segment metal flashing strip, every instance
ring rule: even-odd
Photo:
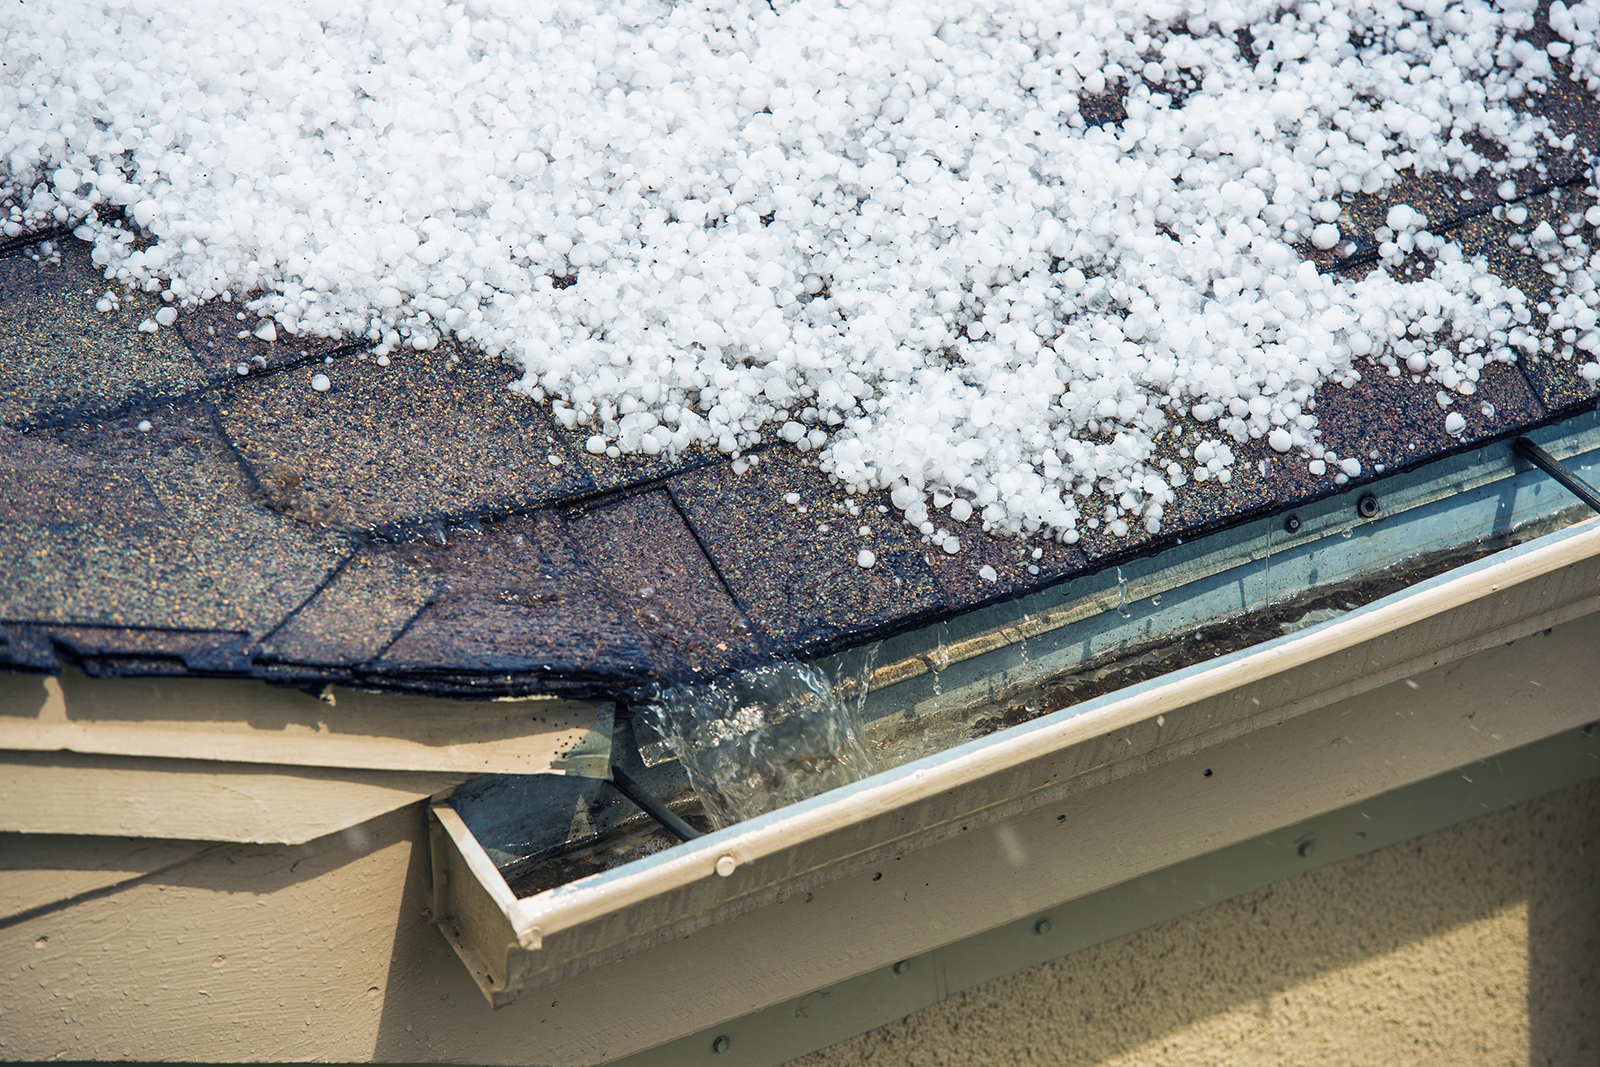
[[[481,958],[497,979],[487,992],[496,1004],[508,1003],[520,989],[575,978],[602,964],[704,931],[712,934],[732,920],[886,863],[935,852],[985,826],[1021,818],[1049,803],[1097,807],[1124,782],[1149,787],[1154,775],[1247,735],[1261,742],[1286,735],[1278,727],[1393,682],[1600,610],[1600,520],[1591,520],[1459,568],[1322,624],[1040,718],[621,867],[524,899],[507,902],[504,882],[477,867],[482,907],[497,913],[493,943],[480,942]],[[1580,713],[1564,703],[1502,725],[1493,740],[1475,735],[1447,742],[1443,733],[1397,738],[1395,766],[1366,768],[1340,797],[1369,795],[1567,728]],[[971,933],[962,922],[1003,923],[1015,901],[992,900],[984,917],[917,929],[904,944],[875,944],[872,951],[911,954]],[[1135,874],[1119,860],[1097,866],[1085,856],[1087,893]],[[1166,855],[1160,866],[1233,842],[1216,835],[1203,835]],[[436,809],[449,842],[461,851],[443,809]],[[1277,806],[1289,821],[1304,799]],[[438,918],[461,923],[461,915],[436,910]],[[798,982],[808,971],[797,963],[789,978]],[[859,972],[881,963],[853,959]],[[671,1025],[694,1028],[689,1014]],[[463,900],[461,912],[483,911]],[[462,882],[450,872],[452,892]]]
[[[613,1062],[619,1067],[670,1067],[701,1062],[718,1053],[731,1054],[713,1061],[719,1067],[772,1067],[894,1021],[968,989],[1289,879],[1523,803],[1600,776],[1600,724],[1590,724],[1507,752],[1150,873],[948,945],[862,974]]]

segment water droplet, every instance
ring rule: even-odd
[[[1272,601],[1271,566],[1273,524],[1269,523],[1266,528],[1266,548],[1264,566],[1264,606],[1270,609]]]
[[[936,627],[936,646],[925,658],[932,675],[932,686],[935,705],[942,699],[942,672],[949,666],[950,658],[946,643],[948,632],[946,625],[942,623]]]
[[[1029,661],[1028,645],[1027,640],[1031,617],[1020,599],[1017,603],[1019,611],[1019,621],[1018,628],[1019,632],[1018,651],[1020,664],[1025,667]]]

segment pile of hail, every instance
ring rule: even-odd
[[[1228,478],[1238,444],[1253,439],[1335,481],[1359,474],[1360,462],[1321,447],[1312,400],[1319,383],[1351,381],[1376,358],[1467,395],[1485,365],[1537,344],[1526,299],[1401,203],[1376,234],[1390,258],[1422,249],[1430,269],[1407,278],[1379,270],[1359,280],[1321,273],[1296,249],[1347,247],[1340,199],[1393,187],[1403,169],[1492,179],[1507,196],[1538,183],[1540,153],[1569,146],[1517,104],[1563,77],[1600,85],[1596,8],[1552,4],[1555,44],[1530,45],[1534,0],[1111,0],[918,0],[698,0],[252,1],[202,6],[171,0],[57,0],[10,4],[0,19],[0,166],[8,235],[72,225],[109,277],[184,306],[222,296],[249,300],[271,333],[366,336],[380,356],[431,348],[446,332],[522,369],[515,388],[544,401],[597,452],[675,453],[696,442],[733,454],[774,436],[806,451],[851,490],[882,489],[927,538],[944,515],[1004,533],[1076,539],[1085,525],[1158,530],[1176,489],[1192,479]],[[1599,376],[1593,268],[1553,231],[1530,242],[1566,262],[1556,354]],[[1172,463],[1156,460],[1159,437],[1185,415],[1204,427]],[[1083,111],[1118,96],[1126,117],[1097,125]]]

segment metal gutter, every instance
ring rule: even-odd
[[[507,1004],[524,989],[580,978],[605,963],[721,927],[888,863],[931,855],[985,827],[1027,818],[1042,806],[1068,804],[1060,819],[1079,819],[1126,783],[1152,789],[1158,772],[1245,737],[1258,747],[1289,723],[1402,679],[1600,611],[1600,520],[1590,520],[1447,573],[1323,624],[1066,709],[629,864],[529,898],[513,901],[483,852],[446,805],[438,807],[436,916],[459,930],[453,941],[470,961],[492,1003]],[[1582,707],[1562,705],[1500,724],[1492,737],[1416,734],[1393,739],[1395,759],[1372,765],[1337,791],[1342,804],[1580,724],[1593,716],[1588,702]],[[908,955],[1010,919],[1007,900],[969,900],[982,913],[957,919],[947,910],[910,930],[886,931],[868,954]],[[1162,865],[1232,842],[1186,823],[1196,838],[1157,857]],[[1294,779],[1278,782],[1279,797],[1263,802],[1286,822],[1305,814],[1280,794],[1297,786]],[[1139,872],[1108,863],[1090,877],[1105,886]],[[481,935],[462,933],[468,913],[489,918]],[[868,969],[881,963],[857,954],[839,966]],[[1253,816],[1234,829],[1269,830]]]
[[[525,1037],[517,1062],[571,1065],[607,1062],[766,1007],[781,1013],[783,1003],[994,928],[1040,916],[1064,904],[1321,816],[1542,739],[1578,736],[1573,726],[1595,716],[1591,665],[1600,641],[1600,612],[1583,617],[1295,716],[1155,761],[1110,766],[1040,804],[980,822],[958,823],[939,840],[883,850],[826,872],[813,887],[795,886],[758,906],[677,934],[619,962],[578,973],[507,1008],[510,1023]],[[1103,751],[1113,754],[1139,733],[1107,737]],[[671,914],[636,907],[624,913],[637,921]],[[626,1011],[595,1013],[587,1004],[626,1004]]]

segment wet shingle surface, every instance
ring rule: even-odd
[[[0,627],[0,662],[13,669],[58,673],[62,665],[46,627],[12,623]]]
[[[593,482],[554,433],[544,408],[506,388],[516,373],[503,363],[464,355],[450,345],[394,357],[387,368],[360,358],[300,366],[236,385],[217,401],[220,421],[254,476],[266,504],[304,522],[352,530],[400,528],[423,520],[483,517],[594,492]],[[312,387],[317,374],[328,379],[324,392]]]
[[[289,666],[355,667],[378,658],[420,610],[432,600],[441,580],[436,575],[410,564],[384,547],[364,546],[346,559],[328,581],[262,642],[258,655],[262,660]]]
[[[1158,530],[1115,531],[1102,488],[1083,501],[1078,542],[999,539],[934,507],[932,535],[908,527],[880,493],[849,497],[804,454],[774,443],[738,460],[699,447],[677,457],[591,454],[588,427],[565,427],[548,406],[509,391],[516,370],[450,346],[394,353],[382,367],[361,339],[262,338],[264,320],[229,302],[182,310],[173,329],[140,330],[164,305],[159,297],[107,284],[75,240],[0,257],[0,666],[49,671],[74,663],[94,673],[232,673],[309,687],[328,683],[485,696],[540,691],[607,695],[738,668],[763,658],[831,651],[1111,566],[1195,536],[1275,513],[1595,405],[1573,323],[1552,321],[1580,252],[1574,237],[1593,243],[1583,149],[1600,146],[1594,99],[1559,80],[1539,106],[1571,145],[1549,146],[1507,200],[1498,175],[1407,174],[1394,190],[1342,200],[1340,247],[1300,250],[1322,270],[1352,277],[1379,268],[1376,239],[1392,205],[1402,202],[1528,297],[1531,317],[1515,363],[1488,363],[1468,397],[1412,374],[1361,362],[1359,381],[1323,384],[1314,397],[1322,447],[1361,464],[1348,483],[1256,438],[1239,442],[1179,411],[1160,439],[1156,465],[1184,482]],[[1196,478],[1196,446],[1221,439],[1235,454],[1230,481]],[[1125,118],[1117,90],[1082,105],[1097,124],[1113,127]],[[1445,431],[1450,413],[1465,419],[1459,434]],[[1430,268],[1415,254],[1399,271]]]
[[[774,649],[822,651],[940,610],[947,605],[919,544],[880,495],[851,496],[832,484],[820,470],[786,449],[763,453],[755,465],[725,465],[678,477],[669,482],[675,500],[742,609]],[[870,566],[861,566],[862,551],[874,554]]]
[[[1516,367],[1502,363],[1485,366],[1473,396],[1442,392],[1437,385],[1408,374],[1393,376],[1380,367],[1368,367],[1360,382],[1348,388],[1330,385],[1318,391],[1318,410],[1324,446],[1361,462],[1363,472],[1378,475],[1411,467],[1458,449],[1462,442],[1492,439],[1542,418],[1545,410]],[[1445,432],[1446,413],[1459,413],[1466,421],[1466,429],[1456,438]],[[1450,403],[1441,406],[1441,395]]]
[[[192,401],[151,412],[152,418],[121,417],[20,434],[21,444],[0,459],[9,490],[6,521],[0,523],[0,620],[194,631],[227,630],[265,636],[316,589],[355,546],[350,538],[295,521],[262,507],[207,403]]]
[[[592,428],[580,426],[570,431],[557,425],[554,436],[566,446],[567,452],[575,458],[579,467],[593,482],[597,490],[610,492],[662,481],[676,474],[718,465],[726,461],[726,456],[696,443],[675,457],[660,453],[653,455],[619,453],[615,457],[604,451],[594,454],[587,446],[588,439],[593,436]]]
[[[320,362],[324,353],[343,351],[351,347],[336,341],[279,334],[275,325],[246,310],[241,303],[214,301],[200,307],[181,311],[174,325],[177,332],[187,344],[197,362],[212,383],[226,385],[239,378],[303,363]],[[366,346],[357,344],[354,351],[361,351]]]
[[[1091,558],[1104,559],[1122,554],[1137,546],[1164,543],[1173,536],[1190,536],[1218,529],[1272,510],[1280,499],[1262,473],[1261,461],[1275,458],[1263,441],[1235,442],[1213,424],[1203,424],[1186,417],[1177,421],[1178,436],[1163,436],[1163,449],[1157,459],[1177,463],[1187,480],[1178,493],[1178,499],[1166,511],[1160,536],[1136,526],[1124,537],[1115,537],[1102,526],[1097,530],[1086,530],[1082,545]],[[1220,442],[1231,448],[1236,460],[1226,482],[1214,475],[1200,481],[1195,472],[1205,467],[1195,456],[1195,450],[1202,442]],[[1320,495],[1323,485],[1308,486],[1305,496]],[[1297,457],[1293,476],[1304,470],[1304,461]],[[1283,471],[1288,465],[1271,465],[1266,472]]]
[[[945,515],[936,520],[936,530],[943,529],[956,537],[960,547],[954,554],[935,544],[920,546],[923,560],[932,574],[945,602],[956,605],[974,605],[1037,588],[1053,580],[1082,571],[1089,560],[1081,549],[1044,536],[1025,540],[998,539],[984,534],[977,518],[958,524]]]
[[[488,525],[451,529],[436,539],[416,540],[391,550],[401,562],[438,583],[432,599],[370,668],[374,676],[430,675],[486,693],[548,688],[613,690],[647,682],[657,674],[658,661],[650,640],[614,602],[578,553],[558,512],[548,510]]]
[[[750,665],[766,651],[666,490],[656,489],[568,512],[568,531],[611,599],[655,645],[659,662],[668,676],[690,678]]]
[[[1566,186],[1535,195],[1519,202],[1515,218],[1496,219],[1492,215],[1478,216],[1461,227],[1458,238],[1468,248],[1485,257],[1494,273],[1526,294],[1533,318],[1529,327],[1540,339],[1538,351],[1520,351],[1518,366],[1540,402],[1550,413],[1581,409],[1593,403],[1596,387],[1580,375],[1580,367],[1594,357],[1572,346],[1581,333],[1565,322],[1559,330],[1550,329],[1550,315],[1568,280],[1567,272],[1583,262],[1579,249],[1568,248],[1566,242],[1574,236],[1591,236],[1594,232],[1583,217],[1597,202],[1582,186]],[[1555,239],[1539,243],[1533,235],[1546,225]]]
[[[181,340],[171,332],[143,333],[136,327],[162,306],[159,300],[142,293],[123,293],[121,286],[109,286],[89,260],[86,246],[74,240],[52,243],[53,254],[32,245],[33,255],[21,254],[0,258],[0,423],[13,426],[66,421],[85,415],[129,410],[154,398],[184,395],[208,383]],[[96,311],[95,304],[110,287],[120,295],[117,308],[106,312]]]
[[[109,677],[132,674],[166,674],[180,673],[233,674],[248,671],[253,640],[249,633],[230,631],[191,631],[164,629],[137,629],[117,627],[48,627],[45,631],[52,644],[67,654],[92,676]]]

